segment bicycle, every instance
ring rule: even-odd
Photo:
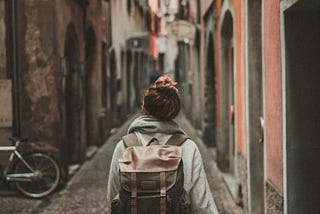
[[[1,179],[7,182],[13,182],[20,193],[28,197],[35,198],[42,198],[47,196],[57,189],[61,178],[61,174],[59,165],[57,161],[51,156],[43,152],[31,151],[30,153],[22,154],[18,150],[20,145],[28,140],[27,138],[16,137],[12,137],[8,139],[10,139],[13,145],[11,146],[0,146],[0,152],[2,151],[11,152],[9,156],[8,165],[7,163],[3,170],[1,164],[0,167]]]

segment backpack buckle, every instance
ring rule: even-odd
[[[131,198],[130,205],[132,206],[136,206],[137,204],[137,199],[135,198]]]

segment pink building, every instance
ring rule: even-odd
[[[202,60],[206,66],[202,69],[202,73],[208,74],[208,68],[211,69],[214,99],[215,113],[211,118],[214,122],[211,138],[216,140],[217,152],[217,162],[236,201],[243,206],[245,213],[317,213],[320,209],[318,202],[320,195],[318,190],[320,186],[319,180],[320,174],[317,166],[320,160],[318,153],[319,125],[316,121],[320,120],[318,110],[320,103],[316,97],[320,90],[318,69],[320,65],[316,55],[320,51],[319,38],[319,24],[320,4],[316,1],[249,1],[218,0],[201,2],[201,15],[204,21],[200,28],[208,33],[209,28],[214,28],[214,35],[210,38],[211,34],[205,33]],[[210,51],[212,44],[210,40],[214,41],[214,55]],[[215,60],[213,66],[208,62],[213,56]],[[205,113],[211,105],[206,105]]]

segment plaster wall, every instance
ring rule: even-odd
[[[190,10],[192,18],[196,23],[197,19],[197,13],[199,13],[200,19],[200,23],[196,24],[199,30],[199,38],[200,42],[199,53],[199,65],[198,69],[200,69],[199,72],[199,76],[197,77],[200,85],[199,86],[199,94],[196,96],[199,96],[198,101],[199,102],[200,116],[199,120],[203,123],[204,123],[205,117],[205,113],[206,109],[205,108],[206,96],[205,92],[206,72],[206,51],[207,47],[206,38],[206,31],[210,30],[212,27],[212,32],[214,32],[213,26],[213,22],[216,21],[211,19],[213,11],[211,11],[209,7],[214,2],[211,0],[191,0],[190,5],[191,9]],[[196,11],[197,7],[197,2],[201,3],[200,4],[200,11]],[[207,18],[207,20],[204,20],[204,15],[207,13],[211,14]],[[215,58],[211,59],[214,65]]]
[[[111,14],[112,42],[112,47],[115,53],[116,69],[116,78],[121,80],[123,83],[127,83],[127,81],[132,81],[137,76],[137,72],[142,72],[144,71],[133,70],[135,61],[131,52],[126,52],[128,55],[124,56],[133,60],[130,61],[131,65],[125,64],[123,68],[129,71],[129,76],[125,75],[126,72],[122,72],[120,68],[124,65],[121,65],[121,52],[124,52],[126,49],[126,40],[135,33],[143,32],[147,31],[145,27],[145,20],[141,12],[137,7],[138,7],[134,1],[131,1],[131,8],[128,8],[127,1],[125,0],[110,0],[111,8]],[[119,105],[126,103],[132,103],[132,100],[130,102],[130,98],[127,94],[129,89],[131,91],[131,100],[136,96],[141,96],[139,95],[135,95],[135,88],[128,89],[123,87],[122,90],[118,95],[117,101]],[[133,87],[133,82],[130,86]],[[123,86],[128,88],[129,86]],[[150,41],[152,38],[150,36]]]
[[[247,142],[246,129],[246,80],[245,51],[246,50],[245,45],[245,36],[246,38],[245,31],[246,33],[245,26],[245,1],[243,0],[241,1],[234,1],[235,13],[235,49],[236,53],[235,58],[236,56],[235,69],[235,78],[236,78],[235,82],[236,98],[235,102],[236,114],[236,125],[237,129],[236,131],[238,151],[246,157],[247,152],[246,149],[247,148],[246,143]]]
[[[200,0],[201,4],[201,13],[203,17],[205,14],[209,9],[212,4],[217,3],[215,4],[219,5],[221,4],[221,0],[217,0],[216,2],[213,0]]]
[[[263,21],[264,39],[263,43],[264,49],[264,57],[265,101],[265,120],[266,124],[265,133],[266,139],[267,177],[272,184],[281,192],[283,192],[283,156],[282,137],[283,133],[282,124],[282,89],[281,66],[280,59],[281,61],[280,44],[280,5],[279,0],[272,0],[268,1],[264,1],[264,16]]]
[[[121,50],[124,50],[126,47],[126,39],[130,37],[133,33],[142,32],[146,32],[144,18],[136,7],[134,2],[131,5],[131,9],[128,13],[127,4],[127,0],[112,0],[111,3],[112,30],[112,47],[114,48],[116,55],[116,60],[120,63],[121,56]],[[117,62],[117,76],[122,76],[120,71],[121,65]]]
[[[236,111],[235,115],[236,121],[235,120],[236,128],[236,138],[237,146],[239,151],[246,156],[246,142],[247,138],[246,133],[246,107],[245,109],[246,100],[245,95],[246,95],[245,56],[245,1],[236,1],[228,0],[230,1],[225,1],[223,6],[221,1],[217,1],[217,12],[218,16],[216,36],[216,51],[217,55],[216,60],[217,75],[217,79],[220,79],[220,63],[219,58],[220,48],[221,40],[220,29],[222,18],[223,20],[224,11],[229,10],[233,10],[234,28],[234,40],[233,38],[234,46],[234,72],[235,77],[234,81],[235,85],[235,107]],[[218,112],[217,115],[217,128],[221,127],[221,119]],[[221,97],[217,99],[217,112],[221,111],[220,106],[220,102]],[[220,95],[220,83],[217,83],[217,94]]]
[[[191,76],[190,81],[192,81],[192,96],[191,94],[192,110],[193,114],[191,119],[197,129],[201,129],[203,120],[204,113],[203,108],[204,102],[202,93],[204,92],[205,81],[202,83],[202,73],[204,72],[205,66],[200,65],[206,61],[201,58],[203,52],[208,48],[201,47],[203,43],[206,43],[205,39],[202,37],[207,29],[213,31],[213,20],[211,15],[205,21],[201,18],[198,23],[197,16],[199,15],[201,16],[201,11],[198,11],[197,4],[199,0],[191,0],[189,9],[190,9],[189,21],[195,25],[197,25],[196,34],[193,41],[191,42],[190,49],[190,68]],[[204,22],[206,22],[206,26],[204,26]],[[211,59],[212,61],[215,59]],[[200,5],[201,7],[201,0]]]

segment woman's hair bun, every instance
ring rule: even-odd
[[[155,81],[154,86],[157,88],[161,88],[165,87],[166,88],[170,88],[176,90],[178,93],[178,86],[177,82],[174,82],[169,76],[165,75],[166,76],[162,76],[157,79],[157,81]]]
[[[147,114],[151,115],[161,120],[170,120],[177,116],[181,108],[180,97],[178,88],[177,83],[172,80],[169,76],[161,76],[152,86],[145,91],[144,98],[143,108],[146,110]]]

